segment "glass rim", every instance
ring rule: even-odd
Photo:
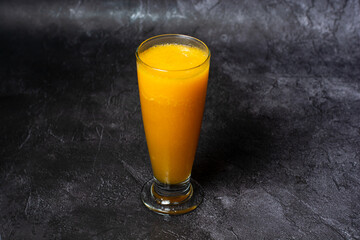
[[[137,48],[135,53],[136,57],[137,60],[146,66],[154,70],[165,72],[176,72],[187,71],[195,69],[200,67],[209,60],[209,59],[211,55],[210,49],[208,47],[204,42],[194,37],[188,35],[180,34],[160,34],[162,35],[157,35],[149,38],[143,41]],[[156,38],[166,37],[169,36],[191,39],[196,41],[202,44],[206,49],[208,54],[205,60],[198,65],[195,66],[190,68],[183,69],[179,69],[173,70],[157,68],[150,65],[146,63],[140,58],[139,53],[139,49],[146,43]]]

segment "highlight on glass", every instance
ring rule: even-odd
[[[173,215],[186,213],[196,208],[203,200],[204,193],[200,185],[191,178],[191,174],[199,137],[203,115],[206,95],[210,61],[210,52],[208,48],[202,41],[189,36],[177,34],[166,34],[153,37],[146,40],[137,48],[136,53],[138,84],[143,122],[153,174],[153,178],[142,187],[141,198],[146,206],[153,211],[162,214],[169,214]]]

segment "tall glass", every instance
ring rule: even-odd
[[[162,214],[182,214],[195,209],[203,201],[203,192],[199,184],[190,178],[199,137],[205,102],[210,62],[210,52],[207,46],[201,41],[190,36],[175,34],[167,34],[153,37],[144,41],[136,50],[136,57],[139,92],[144,127],[153,173],[153,178],[143,186],[141,197],[143,202],[149,209]],[[167,59],[173,60],[170,52],[145,52],[154,46],[158,47],[171,45],[167,49],[181,45],[187,51],[201,52],[204,58],[194,66],[188,67],[180,61],[178,66],[167,66]],[[164,64],[160,68],[153,63],[148,61],[149,57],[160,58]],[[146,53],[148,59],[144,59]]]

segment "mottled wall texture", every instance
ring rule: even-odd
[[[292,74],[324,74],[336,68],[350,73],[357,69],[352,59],[359,60],[360,28],[360,1],[326,1],[322,0],[286,1],[241,1],[230,0],[224,1],[209,0],[203,1],[83,1],[27,1],[13,0],[0,2],[0,25],[3,30],[22,32],[34,36],[51,38],[62,37],[64,42],[69,48],[74,47],[83,39],[89,38],[101,40],[102,45],[111,40],[115,40],[135,46],[141,41],[151,36],[164,33],[182,33],[200,37],[219,54],[214,56],[218,57],[237,59],[243,71],[260,73],[279,71]],[[83,45],[83,53],[91,50],[94,44]],[[133,52],[133,47],[124,52]]]
[[[0,239],[276,239],[360,239],[360,0],[268,0],[231,0],[163,1],[109,0],[49,1],[1,0],[0,8]],[[203,204],[192,213],[177,217],[165,217],[154,214],[144,207],[140,199],[141,186],[152,176],[142,123],[136,76],[135,49],[146,38],[162,33],[181,33],[197,37],[208,45],[212,53],[210,78],[201,135],[192,176],[201,183],[206,194]]]

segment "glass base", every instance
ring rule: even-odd
[[[154,178],[145,183],[142,189],[141,196],[142,202],[151,210],[159,214],[170,215],[178,215],[186,213],[191,211],[197,208],[202,202],[204,197],[204,193],[201,186],[196,181],[192,179],[188,179],[182,183],[174,185],[163,184],[159,182],[156,178]]]

